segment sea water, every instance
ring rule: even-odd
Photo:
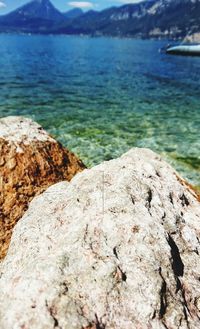
[[[181,173],[183,177],[187,179],[193,184],[200,187],[200,58],[172,56],[159,52],[159,49],[166,45],[168,41],[75,37],[64,36],[16,35],[0,34],[0,117],[11,115],[20,115],[32,118],[37,121],[52,135],[80,157],[88,167],[119,156],[133,147],[147,147],[159,153]]]

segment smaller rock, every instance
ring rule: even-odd
[[[70,180],[78,172],[82,171],[85,167],[81,161],[71,152],[63,148],[61,144],[57,142],[44,131],[41,126],[31,120],[20,117],[7,117],[0,120],[0,260],[4,257],[8,248],[13,228],[16,223],[22,216],[27,208],[29,203],[36,194],[39,194],[53,184],[65,180]]]

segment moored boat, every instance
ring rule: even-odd
[[[200,56],[200,44],[198,45],[184,45],[170,46],[166,49],[166,53],[169,54],[176,55],[193,56]]]

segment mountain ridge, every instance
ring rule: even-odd
[[[69,18],[70,19],[74,19],[78,17],[79,17],[85,13],[81,10],[83,9],[77,8],[73,8],[75,9],[72,9],[64,13],[63,13],[65,17]]]
[[[66,13],[62,13],[54,7],[50,0],[34,0],[6,15],[0,17],[0,32],[20,32],[31,33],[76,34],[96,36],[138,37],[141,38],[164,38],[181,39],[187,35],[200,32],[200,0],[148,0],[133,4],[126,4],[119,7],[112,7],[99,11],[92,11],[84,12],[80,9],[73,9]]]
[[[50,0],[32,0],[26,4],[7,14],[0,17],[0,31],[4,31],[29,32],[40,32],[44,31],[45,32],[61,22],[65,21],[64,15],[57,9],[53,5]]]

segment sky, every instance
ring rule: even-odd
[[[94,9],[95,10],[101,10],[108,7],[122,5],[126,3],[136,3],[142,1],[140,0],[86,0],[88,1],[82,0],[51,0],[55,7],[64,12],[73,8],[77,7],[86,10]],[[30,2],[30,0],[0,0],[0,15],[5,14],[28,2]]]

